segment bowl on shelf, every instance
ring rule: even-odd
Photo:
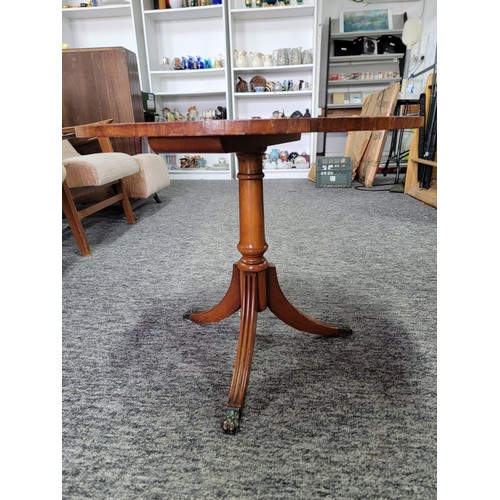
[[[266,88],[261,86],[256,86],[258,87],[254,87],[254,92],[261,93],[266,91]]]

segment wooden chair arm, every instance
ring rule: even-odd
[[[65,126],[67,127],[62,127],[62,139],[70,139],[76,137],[75,132],[75,126]],[[87,125],[97,125],[108,124],[112,122],[114,118],[109,118],[111,119],[106,119],[101,121],[93,122]]]

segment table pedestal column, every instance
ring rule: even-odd
[[[344,337],[353,334],[350,328],[330,325],[307,316],[289,302],[280,288],[275,267],[263,257],[268,247],[265,238],[262,159],[264,150],[253,153],[239,153],[239,200],[240,222],[240,239],[237,247],[242,256],[238,263],[233,265],[232,279],[228,290],[221,302],[211,309],[206,311],[187,313],[186,317],[197,323],[209,323],[221,321],[241,308],[240,330],[232,381],[226,405],[226,414],[223,423],[223,430],[232,434],[238,430],[251,370],[254,348],[258,313],[268,308],[280,319],[290,326],[304,332],[325,336]]]

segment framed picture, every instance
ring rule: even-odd
[[[349,32],[360,32],[386,30],[393,28],[392,19],[392,13],[391,9],[374,9],[372,10],[344,11],[340,12],[339,23],[340,32],[348,33]]]

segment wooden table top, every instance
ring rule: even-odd
[[[299,140],[302,133],[358,131],[408,129],[422,127],[424,118],[391,116],[387,117],[359,116],[352,117],[259,119],[241,120],[200,120],[189,122],[146,122],[130,123],[90,124],[75,126],[76,137],[147,137],[151,148],[157,152],[223,152],[256,151],[271,145]]]

